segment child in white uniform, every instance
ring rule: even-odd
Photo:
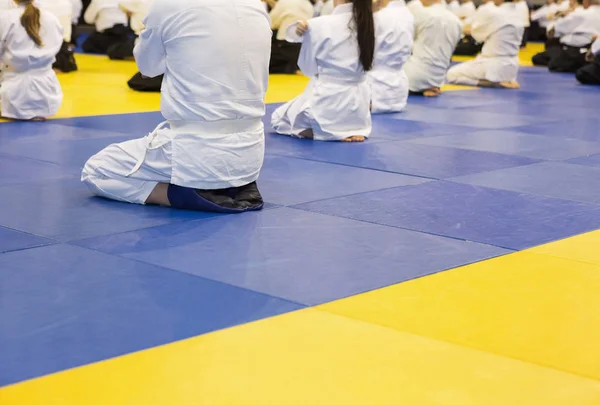
[[[370,107],[371,93],[366,73],[372,69],[376,44],[372,0],[355,0],[347,2],[343,0],[335,0],[335,7],[332,15],[319,17],[299,24],[296,33],[303,34],[299,65],[303,73],[312,79],[303,94],[275,110],[272,116],[271,123],[274,130],[280,134],[325,141],[361,142],[371,134],[371,122]],[[288,32],[293,31],[296,27],[292,26]]]
[[[268,16],[261,2],[254,0],[154,0],[134,52],[140,72],[149,78],[164,74],[163,90],[161,96],[161,112],[167,120],[146,137],[111,145],[88,160],[83,170],[82,180],[94,194],[116,200],[139,204],[157,204],[185,209],[237,212],[262,208],[262,199],[256,185],[264,157],[264,127],[261,119],[265,112],[264,97],[267,89],[271,34]]]
[[[22,120],[41,120],[56,114],[62,102],[63,94],[52,65],[63,41],[63,35],[59,20],[48,11],[39,9],[28,0],[13,0],[18,7],[9,10],[0,12],[0,63],[2,67],[2,74],[0,90],[1,107],[0,113],[3,117]]]
[[[409,91],[408,78],[402,68],[410,56],[413,42],[413,16],[406,6],[404,0],[393,0],[387,4],[383,3],[384,7],[375,13],[377,44],[373,68],[368,75],[372,93],[372,114],[379,113],[400,112],[406,107]]]
[[[454,84],[474,86],[513,88],[518,88],[517,75],[519,68],[518,55],[524,28],[519,9],[515,3],[505,0],[497,0],[498,7],[490,10],[478,18],[471,27],[465,26],[465,33],[469,33],[478,41],[484,43],[482,53],[474,60],[454,66],[448,72],[448,82]]]

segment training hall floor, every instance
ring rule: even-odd
[[[264,212],[226,216],[131,205],[94,198],[78,180],[85,159],[108,144],[146,135],[161,121],[158,95],[129,92],[124,82],[137,70],[133,62],[109,62],[103,57],[79,55],[80,73],[60,76],[67,96],[58,119],[43,123],[0,123],[0,405],[173,405],[220,404],[595,405],[600,404],[600,146],[600,89],[579,86],[572,75],[551,74],[543,69],[524,67],[520,75],[521,91],[451,88],[438,99],[411,98],[406,113],[374,117],[372,138],[363,144],[320,143],[267,134],[266,160],[259,186],[268,204]],[[302,91],[307,79],[300,76],[273,76],[267,102],[282,103]],[[522,60],[538,48],[530,46]]]

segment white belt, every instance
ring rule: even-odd
[[[10,66],[6,66],[6,68],[2,71],[7,74],[20,75],[24,74],[31,75],[41,75],[46,74],[52,71],[52,66],[50,65],[45,67],[28,70],[20,71],[16,70],[14,67]]]
[[[351,76],[347,75],[345,76],[341,74],[338,76],[331,74],[317,74],[317,80],[322,81],[343,84],[359,84],[366,81],[366,74],[355,75]]]
[[[208,137],[212,134],[222,136],[225,134],[231,134],[249,131],[260,128],[262,124],[261,118],[248,118],[250,119],[207,121],[165,121],[161,123],[150,133],[144,138],[145,146],[144,153],[138,160],[133,168],[125,177],[129,177],[140,169],[144,162],[148,151],[158,149],[165,145],[166,143],[171,141],[171,137],[165,137],[163,141],[154,143],[156,137],[159,131],[168,125],[175,134],[179,132],[198,133],[196,134]]]
[[[144,138],[145,146],[144,152],[142,156],[138,160],[133,168],[125,177],[128,177],[135,173],[140,169],[144,162],[148,151],[151,150],[157,149],[161,147],[171,139],[166,138],[164,142],[157,144],[153,145],[152,143],[156,137],[159,131],[167,125],[169,124],[167,120],[158,125],[155,129]]]

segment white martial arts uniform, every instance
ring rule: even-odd
[[[323,5],[320,11],[320,16],[331,15],[333,11],[334,7],[334,0],[326,0]]]
[[[120,7],[130,13],[130,27],[138,37],[144,28],[144,24],[143,22],[147,15],[149,11],[151,3],[151,0],[120,0]]]
[[[422,92],[428,89],[442,87],[454,51],[461,37],[462,31],[461,21],[442,4],[438,3],[428,7],[424,7],[414,15],[415,34],[412,54],[404,66],[404,70],[408,77],[410,90],[414,92]]]
[[[410,56],[413,42],[414,19],[403,0],[392,0],[387,7],[375,13],[375,19],[377,42],[378,46],[375,51],[375,57],[373,67],[368,76],[372,94],[372,113],[400,112],[406,107],[409,91],[408,78],[402,68]]]
[[[529,6],[526,0],[522,0],[514,3],[515,4],[520,16],[523,27],[526,28],[530,26],[530,11]]]
[[[339,141],[352,136],[369,136],[371,132],[371,115],[369,110],[371,94],[366,75],[360,62],[356,34],[352,26],[352,4],[344,4],[336,7],[332,15],[319,17],[309,21],[309,29],[302,39],[302,48],[298,64],[304,74],[310,77],[311,81],[303,94],[276,109],[272,116],[271,124],[274,130],[281,134],[298,136],[307,129],[313,129],[313,139],[327,141]],[[295,26],[291,26],[288,32],[288,40],[292,39]]]
[[[139,69],[144,76],[153,77],[164,74],[161,98],[161,113],[168,120],[146,137],[111,145],[88,160],[82,174],[82,180],[94,194],[117,200],[143,204],[159,181],[195,189],[222,189],[250,184],[258,178],[264,157],[264,127],[261,120],[265,110],[264,101],[268,80],[271,34],[268,15],[258,0],[153,0],[140,40],[134,51]]]
[[[547,28],[550,23],[550,19],[555,13],[559,11],[559,6],[555,2],[551,4],[547,4],[536,10],[531,13],[531,21],[537,21],[540,27]]]
[[[36,0],[36,4],[40,9],[44,9],[50,12],[57,17],[60,22],[63,32],[63,38],[65,42],[71,42],[73,5],[72,5],[71,0]]]
[[[128,25],[128,19],[126,14],[119,6],[119,0],[92,0],[84,14],[84,19],[87,24],[90,24],[95,26],[96,31],[100,33],[119,24],[126,26]]]
[[[553,27],[555,32],[555,36],[560,38],[560,43],[566,45],[573,47],[584,47],[592,43],[594,36],[600,34],[600,6],[594,5],[586,9],[578,8],[565,17],[557,20]]]
[[[25,9],[24,5],[0,12],[0,63],[3,67],[1,88],[0,86],[1,115],[8,118],[27,120],[38,117],[48,117],[56,114],[62,102],[63,94],[52,65],[63,42],[63,37],[60,23],[54,15],[44,9],[40,10],[40,35],[44,46],[38,47],[28,35],[20,20]]]
[[[476,11],[476,7],[472,1],[467,1],[465,2],[460,4],[459,8],[454,12],[457,17],[463,22],[467,20],[474,15]]]
[[[320,16],[322,8],[323,8],[324,2],[323,0],[317,0],[314,4],[314,12],[313,16],[316,17]]]
[[[496,6],[493,1],[489,0],[489,1],[480,5],[476,10],[474,14],[469,17],[464,21],[464,25],[473,25],[473,23],[477,20],[488,18],[484,15],[489,11],[493,10],[497,7]]]
[[[423,9],[424,7],[421,1],[419,0],[412,0],[407,3],[407,7],[409,10],[413,15],[417,12]]]
[[[81,16],[83,8],[82,0],[71,0],[72,8],[72,23],[73,25],[77,25]]]
[[[451,1],[447,3],[447,9],[453,13],[456,14],[456,13],[460,7],[460,4],[458,0],[451,0]]]
[[[277,30],[276,40],[285,40],[287,28],[300,20],[307,20],[313,17],[314,13],[314,8],[309,0],[279,0],[270,12],[271,26],[272,30]]]
[[[448,70],[448,83],[476,86],[480,80],[486,80],[495,83],[516,81],[519,65],[518,57],[524,29],[519,9],[515,3],[504,3],[499,6],[489,10],[484,15],[477,17],[471,29],[471,34],[476,41],[484,43],[481,54],[474,60],[457,65]]]

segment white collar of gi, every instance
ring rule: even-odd
[[[342,4],[335,7],[332,13],[332,14],[351,13],[353,10],[353,4],[351,3],[344,3],[346,4]],[[332,1],[334,0],[330,0]]]

